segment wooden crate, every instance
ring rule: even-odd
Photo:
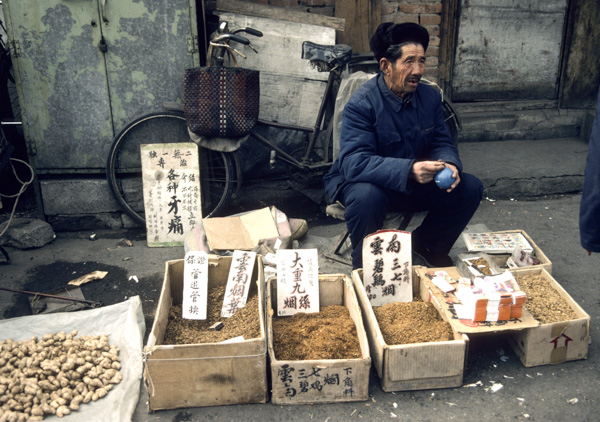
[[[564,289],[550,274],[545,268],[522,268],[510,271],[516,276],[527,274],[542,275],[567,302],[572,307],[578,318],[569,321],[545,324],[509,333],[505,336],[523,364],[528,367],[550,364],[557,364],[562,362],[587,358],[589,342],[590,317],[573,299]]]
[[[385,341],[374,313],[363,286],[362,275],[362,269],[352,271],[352,279],[361,308],[373,361],[376,370],[383,390],[387,392],[394,391],[417,390],[437,388],[457,387],[462,384],[464,368],[468,350],[468,337],[457,332],[452,325],[455,340],[449,341],[401,345],[388,345]],[[444,320],[448,321],[447,317],[442,311],[436,297],[430,294],[422,279],[415,273],[413,277],[413,295],[423,300],[432,302]]]
[[[504,231],[491,232],[494,233],[519,233],[523,235],[533,248],[534,253],[535,257],[541,261],[542,264],[526,268],[545,268],[550,274],[552,271],[552,263],[540,248],[524,230],[508,230]],[[503,267],[506,268],[506,263],[511,254],[505,254],[489,253],[489,255],[499,267]]]
[[[346,306],[355,325],[362,353],[362,357],[358,359],[341,359],[290,361],[278,360],[274,353],[272,315],[276,313],[277,285],[275,276],[269,279],[267,287],[267,317],[268,349],[270,361],[272,388],[272,395],[271,400],[273,404],[304,404],[364,401],[368,399],[368,390],[371,361],[369,353],[369,348],[360,310],[350,278],[344,274],[319,275],[319,287],[320,307],[336,305]],[[308,388],[302,388],[303,381],[309,381]],[[326,378],[331,381],[325,383]],[[316,381],[315,386],[323,388],[313,388]]]
[[[144,376],[148,389],[150,410],[172,409],[177,408],[231,404],[262,403],[267,402],[267,369],[266,356],[267,352],[264,317],[264,278],[262,257],[258,255],[252,277],[253,289],[258,289],[259,299],[259,311],[257,317],[260,322],[261,337],[233,343],[220,343],[181,345],[162,345],[171,304],[180,304],[182,300],[184,260],[175,260],[166,262],[165,276],[156,314],[151,332],[145,350],[145,361]],[[226,284],[232,258],[209,256],[208,288]]]

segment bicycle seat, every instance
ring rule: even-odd
[[[329,71],[335,67],[345,65],[352,57],[352,49],[350,46],[342,44],[332,45],[322,45],[307,41],[304,41],[302,45],[302,58],[309,60],[312,64],[316,66],[319,71]]]

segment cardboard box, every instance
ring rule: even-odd
[[[260,321],[261,333],[259,338],[250,339],[234,343],[220,343],[181,345],[162,345],[171,304],[180,304],[182,300],[184,260],[175,260],[166,262],[165,276],[156,314],[151,332],[145,350],[145,363],[144,376],[148,389],[150,410],[172,409],[177,408],[231,404],[264,403],[267,399],[267,367],[266,358],[267,350],[264,317],[264,279],[262,257],[258,255],[252,277],[252,289],[258,289],[259,299],[259,311],[257,317]],[[211,255],[209,261],[208,288],[226,284],[231,264],[232,257],[219,257]]]
[[[415,274],[413,279],[413,283],[417,283],[423,289],[419,292],[420,297],[424,297],[428,294],[436,298],[443,314],[458,333],[470,335],[475,334],[503,332],[514,330],[519,330],[527,328],[536,327],[540,325],[526,310],[526,306],[522,310],[521,318],[504,321],[488,321],[476,322],[469,319],[459,319],[454,307],[454,303],[460,303],[454,292],[446,293],[433,284],[431,280],[426,275],[427,272],[436,271],[443,271],[447,272],[449,276],[456,280],[461,276],[456,267],[430,268],[415,266],[413,270]]]
[[[320,307],[336,305],[342,305],[348,308],[351,317],[355,324],[362,355],[360,359],[345,359],[286,361],[277,359],[273,347],[273,328],[272,319],[276,312],[277,302],[277,284],[275,276],[269,279],[267,287],[267,315],[268,349],[270,361],[272,388],[272,395],[271,400],[273,404],[304,404],[363,401],[368,400],[368,390],[371,361],[366,333],[364,328],[360,310],[350,278],[344,274],[319,275],[319,287]],[[309,386],[304,389],[301,383],[309,380]],[[314,386],[323,388],[312,388],[315,381],[320,382]],[[332,380],[326,383],[325,378]]]
[[[525,268],[545,268],[550,274],[552,271],[552,263],[544,253],[524,230],[508,230],[504,231],[490,232],[493,233],[518,233],[522,234],[532,247],[535,257],[541,261],[541,264],[529,267],[522,267]],[[488,252],[489,255],[499,267],[503,268],[507,268],[507,261],[511,254],[509,253],[492,253]]]
[[[486,274],[476,272],[480,269],[478,268],[473,268],[466,262],[475,258],[480,258],[484,260],[488,269],[492,272],[492,275],[499,274],[505,271],[500,268],[496,262],[489,254],[482,252],[465,252],[458,254],[458,259],[456,265],[458,270],[463,276],[472,280],[476,277],[482,277]]]
[[[462,384],[464,368],[468,349],[468,336],[459,333],[453,328],[454,340],[450,341],[400,345],[388,345],[384,339],[374,313],[363,286],[362,277],[362,270],[353,270],[352,279],[362,311],[374,365],[381,382],[382,389],[387,392],[393,391],[416,390],[439,388],[456,387]],[[436,297],[430,294],[422,279],[415,273],[413,277],[413,291],[414,297],[419,297],[424,301],[432,302],[444,320],[448,321],[447,316],[443,313]]]
[[[569,321],[545,324],[536,327],[521,330],[507,334],[507,339],[523,364],[528,367],[550,364],[557,364],[562,362],[587,358],[589,342],[590,317],[572,298],[552,276],[543,268],[523,268],[510,271],[516,276],[526,274],[541,274],[567,302],[572,307],[578,318]]]

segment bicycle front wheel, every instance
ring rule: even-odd
[[[110,150],[107,162],[107,177],[110,188],[116,200],[126,214],[139,225],[145,225],[140,146],[144,144],[161,143],[190,142],[186,122],[183,113],[174,111],[164,111],[151,113],[138,118],[127,125],[115,138]],[[200,147],[200,172],[202,212],[204,218],[217,215],[226,205],[237,187],[234,156],[232,153],[215,151]]]

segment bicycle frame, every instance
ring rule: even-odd
[[[329,144],[331,133],[333,128],[331,124],[327,125],[327,144],[324,148],[322,161],[311,163],[309,158],[313,150],[317,138],[322,131],[322,126],[334,81],[340,78],[340,73],[338,69],[333,69],[329,74],[323,98],[321,102],[314,127],[310,128],[292,125],[273,122],[268,122],[260,120],[258,123],[273,127],[308,132],[309,134],[309,140],[303,156],[300,161],[264,137],[258,133],[253,131],[251,135],[273,150],[279,155],[281,160],[300,170],[311,171],[325,169],[331,166],[333,162],[329,160]]]
[[[279,159],[296,169],[307,173],[318,171],[327,170],[333,163],[332,157],[328,156],[332,140],[333,124],[331,120],[324,128],[324,121],[328,106],[331,101],[336,99],[332,94],[335,82],[341,82],[342,69],[337,65],[327,70],[319,70],[329,72],[326,85],[314,126],[310,128],[281,123],[264,121],[259,119],[258,123],[272,127],[305,132],[309,133],[308,142],[300,159],[293,156],[256,131],[252,130],[251,135],[271,150],[270,163],[272,168],[275,164],[276,160]],[[242,32],[247,32],[254,35],[252,28],[244,28],[229,32],[226,22],[220,26],[217,37],[219,43],[216,57],[216,63],[222,66],[225,54],[233,54],[234,50],[228,45],[229,39],[238,42],[240,37],[234,34]],[[446,122],[452,121],[454,127],[461,128],[461,123],[456,112],[450,103],[444,98],[442,93],[442,99]],[[374,62],[373,56],[364,54],[351,57],[343,62],[343,67],[348,68],[361,64]],[[323,130],[327,131],[321,160],[315,161],[311,160],[317,139]],[[434,83],[423,79],[423,83],[434,85],[441,93],[441,89]],[[247,39],[241,37],[247,45],[255,51]]]

